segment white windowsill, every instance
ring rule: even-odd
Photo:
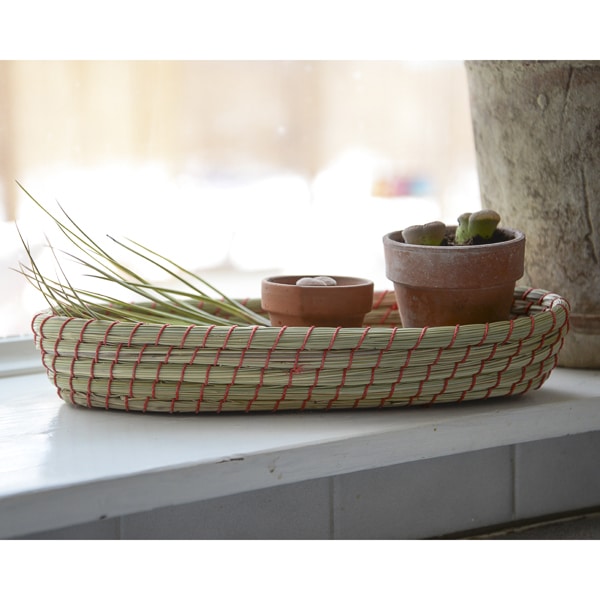
[[[58,398],[44,372],[0,378],[0,538],[5,538],[173,505],[234,494],[261,488],[455,454],[600,430],[600,371],[559,369],[555,370],[542,389],[521,397],[396,410],[291,414],[209,415],[141,415],[71,407]]]

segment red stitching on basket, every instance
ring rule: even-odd
[[[521,376],[518,380],[514,382],[510,389],[508,393],[509,396],[514,394],[516,387],[523,381],[525,377],[526,369],[527,368],[523,367],[521,369]]]
[[[102,343],[98,343],[96,346],[96,348],[93,361],[96,363],[99,362],[100,358],[99,356],[100,354],[100,350],[103,344]]]
[[[364,400],[367,396],[368,390],[374,381],[376,372],[379,366],[384,355],[391,347],[396,334],[398,330],[398,327],[392,327],[391,330],[390,337],[388,343],[385,348],[379,351],[378,357],[376,363],[371,370],[371,376],[369,382],[365,386],[363,393],[360,398],[360,401]]]
[[[133,338],[135,333],[143,323],[139,322],[135,324],[130,333],[128,340],[128,345],[131,346],[133,342]]]
[[[383,302],[387,295],[387,294],[386,290],[382,292],[376,293],[375,292],[373,301],[372,310],[375,310],[379,308],[379,307]]]
[[[397,305],[392,305],[387,308],[387,309],[382,315],[380,319],[379,324],[386,324],[391,315],[396,313],[397,309]]]
[[[528,339],[532,337],[533,337],[535,331],[536,323],[535,317],[533,315],[528,318],[530,318],[531,328],[529,333],[527,337]]]
[[[486,322],[484,326],[484,332],[482,338],[479,343],[474,346],[478,347],[483,345],[487,339],[487,338],[489,334],[489,323]]]
[[[453,374],[451,374],[450,377],[448,377],[444,380],[442,388],[438,393],[434,395],[428,404],[434,404],[439,396],[443,395]],[[453,373],[456,371],[457,366],[456,363],[454,369]]]
[[[366,327],[360,337],[356,346],[351,349],[347,366],[343,369],[342,374],[341,382],[336,388],[336,392],[334,397],[329,401],[326,409],[329,410],[333,404],[339,397],[341,390],[344,386],[348,370],[351,368],[353,361],[355,352],[360,348],[371,328],[370,327]],[[353,408],[356,408],[360,400],[360,398],[354,402]]]
[[[336,388],[336,391],[334,397],[330,399],[325,410],[329,410],[334,403],[338,400],[341,390],[344,385],[347,371],[350,367],[354,353],[356,348],[351,350],[348,365],[343,369],[342,374],[342,379],[340,383]],[[364,341],[364,337],[366,333],[366,329],[361,336],[358,347],[360,347],[360,344]],[[338,328],[334,334],[334,338],[336,336],[340,328]],[[328,351],[330,350],[333,342],[329,346]]]
[[[513,332],[514,326],[514,320],[510,318],[509,322],[508,331],[506,338],[499,345],[503,345],[507,343],[511,337]]]
[[[548,378],[552,370],[556,367],[557,361],[558,356],[554,356],[553,359],[553,364],[549,369],[548,371],[543,374],[542,374],[541,378],[538,383],[535,387],[535,389],[540,389]]]
[[[537,352],[541,349],[542,349],[546,341],[546,339],[551,332],[550,331],[541,335],[540,340],[537,346],[533,349],[532,354],[532,359],[536,352]]]
[[[527,300],[529,295],[536,289],[531,287],[530,287],[526,289],[525,289],[522,294],[521,297],[522,300]]]
[[[530,361],[522,368],[521,373],[521,377],[518,382],[513,385],[510,393],[512,393],[518,384],[522,382],[527,374],[527,369],[533,362],[535,356],[533,353]],[[541,361],[537,374],[532,377],[529,381],[527,386],[520,394],[526,393],[531,387],[533,383],[533,379],[540,376],[543,371],[544,365],[544,361]]]
[[[208,383],[209,375],[211,368],[210,364],[206,370],[204,383],[200,387],[199,396],[197,402],[195,411],[197,415],[200,411],[200,406],[203,401],[204,390]],[[204,336],[201,344],[199,348],[206,348],[206,345],[211,332],[215,329],[216,325],[210,325],[207,329]]]
[[[373,311],[377,310],[383,303],[389,293],[385,291],[374,295],[374,300],[372,308]],[[379,320],[379,324],[385,324],[392,313],[394,313],[397,309],[397,305],[394,303],[392,303],[383,314]]]
[[[74,355],[77,360],[79,359],[79,347],[83,341],[83,335],[86,329],[86,328],[95,320],[91,319],[84,323],[80,332],[79,337],[75,345],[74,350]]]
[[[200,413],[200,406],[204,400],[204,390],[208,384],[209,375],[211,370],[217,359],[213,360],[213,365],[208,365],[206,368],[206,372],[204,375],[204,382],[200,386],[200,393],[197,400],[196,405],[196,414]],[[202,341],[202,348],[206,348],[206,341],[210,332],[212,331],[215,326],[211,325],[206,332]]]
[[[92,392],[91,388],[95,375],[95,365],[98,363],[93,358],[90,368],[90,377],[89,375],[86,391],[86,405],[91,408],[92,402]]]
[[[413,353],[419,346],[424,338],[429,328],[424,326],[418,338],[416,343],[413,347],[408,350],[406,359],[404,363],[400,369],[398,377],[392,385],[390,389],[390,393],[386,397],[382,398],[380,402],[379,407],[383,407],[388,400],[392,398],[395,392],[395,389],[400,382],[403,376],[404,371],[405,371],[409,364]],[[412,397],[409,401],[409,405],[412,401]]]
[[[79,359],[79,347],[83,340],[83,334],[88,325],[94,320],[92,319],[85,322],[80,332],[79,337],[75,345],[74,350],[74,355],[71,362],[70,369],[69,388],[70,386],[70,399],[72,404],[75,404],[74,397],[73,380],[75,376],[74,371],[75,365],[75,361]],[[87,397],[87,406],[90,407],[91,403],[89,395]]]
[[[230,327],[223,343],[217,350],[215,358],[213,361],[212,365],[208,365],[206,372],[204,381],[200,389],[200,394],[196,406],[196,413],[200,412],[200,406],[203,401],[204,391],[208,384],[211,369],[218,364],[219,357],[223,349],[225,348],[232,333],[238,326],[236,325]],[[204,348],[209,335],[215,327],[214,324],[208,328],[203,340],[203,346]],[[223,401],[222,399],[216,412],[220,412]]]
[[[415,345],[410,351],[411,352],[414,350],[418,349],[419,346],[424,338],[426,334],[429,329],[429,327],[424,327],[421,332],[417,341]]]
[[[466,363],[471,352],[471,346],[467,346],[464,354],[462,359],[456,363],[453,371],[451,375],[448,379],[450,379],[454,376],[460,365]],[[459,403],[463,401],[468,391],[469,390],[464,390],[463,392],[457,401]]]
[[[192,355],[190,359],[187,364],[191,366],[192,365],[193,365],[196,359],[197,355],[200,350],[200,347],[195,347],[192,353]]]
[[[424,379],[420,383],[419,387],[416,394],[410,398],[408,403],[409,405],[413,404],[414,400],[419,396],[422,390],[424,385],[430,378],[433,367],[439,363],[444,348],[439,348],[436,357],[433,362],[428,365],[426,374]],[[423,335],[423,331],[418,342],[419,345]],[[430,402],[431,404],[435,400],[436,396],[434,396]]]
[[[524,394],[528,392],[532,386],[533,382],[533,379],[530,378],[528,381],[526,386],[525,389],[520,392],[520,394]]]
[[[462,402],[468,393],[472,391],[476,385],[478,376],[482,373],[485,363],[485,359],[480,362],[479,370],[471,376],[471,381],[470,386],[464,391],[460,398],[458,402]]]
[[[117,325],[117,321],[112,321],[109,325],[107,329],[103,338],[102,344],[104,345],[108,345],[108,336],[113,327]]]
[[[446,348],[447,349],[451,349],[455,343],[459,332],[460,326],[461,325],[457,325],[454,327],[454,331],[450,343]]]
[[[118,362],[119,355],[121,350],[123,346],[123,343],[119,343],[116,349],[115,356],[111,362],[109,370],[109,376],[107,386],[107,390],[105,398],[105,408],[108,409],[109,407],[109,399],[110,399],[112,383],[114,379],[113,372],[114,367]]]
[[[207,347],[206,346],[207,341],[211,332],[215,329],[216,325],[210,325],[207,329],[203,338],[201,346],[203,348]]]
[[[436,401],[438,397],[444,393],[448,385],[449,381],[453,378],[457,371],[459,366],[463,361],[458,361],[454,363],[454,367],[450,375],[444,380],[444,384],[441,391],[436,394],[433,398],[431,402],[432,403]]]
[[[357,345],[351,349],[350,353],[349,360],[347,367],[343,371],[342,376],[342,380],[339,386],[336,395],[336,400],[339,395],[339,391],[343,388],[348,370],[351,368],[354,359],[354,355],[356,351],[360,348],[371,329],[371,327],[366,327],[363,332],[359,340]],[[360,402],[361,398],[357,398],[353,404],[353,408],[357,408]]]
[[[170,405],[170,412],[173,413],[175,404],[179,399],[180,389],[184,381],[186,369],[190,366],[190,362],[184,364],[178,381],[176,387],[175,393]]]
[[[226,335],[222,346],[218,348],[213,365],[211,366],[217,366],[218,362],[221,352],[226,348],[228,341],[233,331],[239,326],[233,324],[229,329]],[[223,397],[220,401],[216,412],[219,413],[221,412],[223,403],[226,401],[227,394],[228,394],[227,388]]]
[[[537,303],[539,306],[543,305],[546,299],[546,298],[551,297],[556,295],[552,292],[546,291],[546,293],[542,294],[539,299]],[[550,306],[551,308],[552,304],[552,302]]]
[[[153,398],[156,398],[156,388],[160,380],[160,373],[164,365],[168,364],[168,362],[173,350],[172,346],[168,348],[168,349],[164,360],[159,362],[157,366],[157,370],[155,378],[152,385],[152,394]]]
[[[223,345],[220,347],[218,349],[217,355],[215,359],[215,364],[216,364],[220,355],[220,354],[226,347],[230,337],[235,329],[239,328],[238,327],[237,325],[234,325],[229,328],[224,340]]]
[[[497,378],[495,384],[489,387],[486,394],[484,395],[482,399],[484,400],[490,397],[493,391],[497,389],[500,385],[503,371],[499,371],[497,374]]]
[[[309,387],[308,391],[308,395],[304,403],[305,404],[311,399],[313,391],[318,384],[318,380],[320,376],[320,374],[324,367],[328,353],[331,350],[339,332],[341,329],[341,327],[337,327],[333,333],[328,347],[323,351],[322,356],[321,362],[320,366],[316,368],[315,374],[315,378],[313,384]]]
[[[56,387],[58,387],[57,380],[57,376],[56,361],[59,355],[59,351],[58,349],[59,343],[62,339],[62,335],[65,328],[67,324],[73,320],[72,316],[71,318],[66,319],[61,325],[58,332],[56,339],[53,345],[53,354],[51,362],[51,369],[53,373],[53,382]],[[70,399],[73,404],[73,393],[71,389]]]
[[[568,312],[564,311],[566,312],[566,318],[560,328],[561,332],[561,335],[564,337],[570,330],[570,321]],[[563,334],[562,330],[564,329],[566,330]]]
[[[64,330],[68,323],[69,323],[75,319],[71,317],[66,319],[65,320],[61,325],[59,329],[55,343],[54,349],[55,353],[58,353],[58,344],[62,339],[62,335]]]
[[[49,315],[43,319],[40,324],[39,341],[41,349],[42,357],[44,360],[45,355],[48,354],[43,345],[43,340],[46,339],[43,335],[43,328],[45,324],[49,319],[53,318],[53,315]],[[33,330],[34,334],[34,340],[37,342],[38,339],[35,330]],[[43,364],[45,365],[45,361],[43,360]]]
[[[229,384],[227,384],[223,398],[219,402],[217,413],[221,411],[223,406],[227,400],[231,388],[234,384],[239,370],[243,365],[244,357],[251,344],[253,338],[258,328],[258,326],[253,327],[246,345],[243,349],[240,356],[238,363],[234,369],[231,380]],[[225,341],[224,346],[226,345],[229,333]],[[235,326],[231,328],[232,330]]]
[[[408,405],[412,405],[413,404],[415,399],[419,397],[423,388],[424,384],[428,381],[431,373],[432,367],[430,363],[427,368],[427,372],[424,379],[423,379],[419,382],[419,386],[417,390],[416,394],[409,398]]]
[[[155,345],[160,345],[160,340],[162,336],[162,335],[169,325],[167,324],[163,324],[160,329],[158,333],[155,341]]]
[[[512,354],[512,355],[508,356],[507,361],[505,367],[498,372],[498,375],[501,376],[505,374],[508,370],[510,367],[515,356],[518,356],[519,352],[518,348],[517,351]],[[521,342],[520,340],[518,347],[519,348],[520,348]]]
[[[527,301],[524,308],[523,316],[528,316],[530,313],[533,306],[535,306],[535,303],[531,301]]]
[[[282,326],[279,331],[272,346],[268,349],[264,366],[260,368],[259,380],[253,396],[248,403],[244,412],[249,412],[253,404],[257,399],[260,390],[263,385],[264,375],[270,362],[272,353],[273,353],[285,331],[287,330],[287,326]],[[304,347],[314,327],[310,327],[305,337],[302,347]],[[278,404],[276,406],[273,410],[275,411]]]
[[[442,354],[445,349],[445,348],[440,347],[438,350],[436,357],[431,365],[432,367],[437,365],[439,363]]]
[[[535,377],[540,377],[543,372],[545,360],[547,359],[544,359],[544,360],[540,362],[538,371]]]
[[[432,365],[436,365],[440,361],[442,352],[451,348],[455,343],[458,332],[460,325],[455,325],[454,332],[450,344],[444,348],[440,348],[436,357]],[[455,363],[453,371],[449,377],[445,378],[442,389],[436,394],[432,398],[428,404],[432,404],[436,402],[437,398],[444,393],[447,387],[449,382],[454,375],[458,367],[459,363]]]
[[[284,388],[280,397],[276,402],[272,411],[277,411],[281,403],[286,397],[288,389],[292,384],[293,376],[303,372],[302,366],[299,366],[300,355],[305,349],[310,336],[314,330],[316,326],[310,326],[307,331],[302,343],[295,353],[295,357],[294,364],[290,370],[288,382]],[[309,397],[304,399],[304,400],[299,410],[304,410]]]
[[[489,361],[493,360],[494,357],[497,351],[498,345],[498,343],[494,343],[493,345],[492,343],[492,348],[489,355],[488,356],[485,360],[486,362]]]
[[[70,366],[69,369],[69,389],[70,393],[69,397],[72,404],[75,404],[74,396],[73,381],[75,377],[75,375],[74,371],[76,359],[74,355],[71,360]]]
[[[185,341],[187,338],[190,332],[194,329],[195,325],[189,325],[184,333],[182,337],[181,342],[179,347],[182,349],[184,348]]]
[[[132,369],[132,373],[130,379],[129,394],[130,398],[134,396],[133,387],[138,366],[141,364],[143,354],[149,344],[144,344],[140,350],[134,363]],[[131,342],[131,336],[130,339]]]
[[[416,395],[412,397],[409,401],[409,405],[413,403],[414,399],[416,399],[419,395],[425,382],[429,380],[433,367],[439,363],[442,353],[446,348],[439,348],[436,357],[433,362],[429,364],[425,380],[422,381]],[[447,386],[447,379],[443,386],[443,390],[434,395],[428,404],[433,404],[438,396],[444,391]]]
[[[522,295],[521,299],[526,302],[524,311],[524,315],[527,316],[532,308],[537,302],[532,301],[529,296],[535,291],[535,288],[527,288]]]

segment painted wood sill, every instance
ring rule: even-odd
[[[279,485],[526,442],[555,438],[600,430],[600,370],[555,369],[543,388],[521,397],[469,403],[379,411],[248,415],[142,415],[71,407],[58,398],[44,373],[28,373],[0,378],[0,538],[15,537],[52,529]]]

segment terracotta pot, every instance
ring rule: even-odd
[[[408,244],[403,241],[402,231],[391,232],[383,237],[387,277],[393,282],[403,327],[450,326],[509,320],[516,281],[523,275],[524,265],[525,235],[520,231],[504,228],[499,229],[512,239],[492,244],[467,246],[428,246]],[[447,227],[448,231],[456,231],[454,227]]]
[[[570,329],[559,355],[558,366],[581,368],[600,368],[600,170],[598,166],[600,151],[600,61],[467,61],[466,66],[482,205],[500,213],[506,223],[511,223],[527,232],[526,268],[523,285],[555,291],[568,300],[572,310],[569,317]]]
[[[339,276],[333,276],[338,285],[333,286],[300,286],[295,284],[300,278],[311,276],[300,275],[296,276],[276,276],[263,279],[261,287],[261,306],[268,313],[272,326],[361,327],[366,314],[372,310],[374,285],[372,281],[360,278]]]

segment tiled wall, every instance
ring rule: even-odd
[[[584,434],[421,461],[261,490],[51,531],[29,538],[62,539],[418,539],[452,535],[502,524],[600,506],[600,432]]]

